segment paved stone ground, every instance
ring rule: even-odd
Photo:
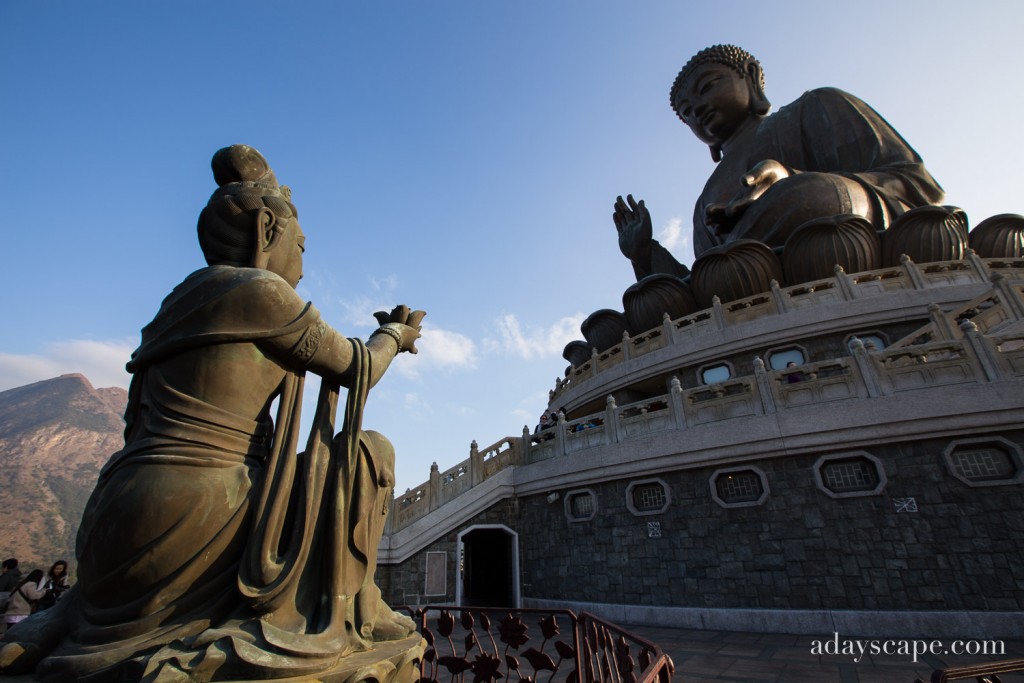
[[[623,626],[628,630],[656,643],[673,658],[676,667],[675,682],[682,683],[726,682],[736,683],[914,683],[916,677],[928,682],[934,669],[1008,659],[1024,658],[1024,641],[1004,641],[1005,656],[923,655],[915,664],[911,655],[866,655],[857,663],[852,656],[811,655],[812,641],[832,635],[814,636],[709,631],[640,626]],[[1024,673],[1001,675],[1003,683],[1024,683]],[[860,637],[864,642],[872,638]]]

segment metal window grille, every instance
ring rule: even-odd
[[[634,506],[638,511],[645,512],[661,510],[665,507],[666,503],[665,491],[661,484],[654,483],[635,486],[632,491],[632,497]]]
[[[594,505],[593,496],[588,493],[581,493],[572,495],[570,502],[570,507],[571,513],[574,518],[584,518],[590,516],[594,511]]]
[[[764,493],[763,484],[760,477],[756,472],[748,470],[718,475],[715,483],[719,498],[726,503],[735,503],[757,501]]]
[[[871,490],[877,487],[879,479],[875,464],[864,458],[827,462],[822,467],[822,478],[826,487],[836,493]]]
[[[970,481],[991,481],[1009,479],[1016,475],[1016,469],[1010,455],[1001,449],[993,447],[986,447],[967,450],[957,450],[952,454],[953,466],[961,476]]]

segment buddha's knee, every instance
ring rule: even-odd
[[[371,430],[361,432],[360,443],[363,451],[373,465],[378,486],[389,489],[394,487],[395,482],[394,468],[395,464],[395,453],[393,444],[381,433]]]

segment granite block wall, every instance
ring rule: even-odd
[[[656,477],[668,488],[668,505],[662,512],[638,516],[627,505],[628,479],[589,485],[598,509],[589,521],[569,521],[564,502],[573,489],[561,490],[559,500],[551,503],[545,493],[501,502],[469,524],[504,524],[519,533],[522,596],[526,598],[679,607],[898,610],[1024,610],[1024,484],[969,486],[950,474],[943,454],[952,438],[938,438],[911,444],[880,445],[866,449],[884,468],[884,486],[878,494],[846,498],[832,498],[820,488],[813,471],[820,453],[744,463],[763,471],[769,492],[761,505],[724,508],[713,499],[709,482],[717,467],[665,472]],[[401,565],[380,568],[377,575],[388,598],[398,605],[423,592],[425,550],[443,550],[451,554],[448,564],[450,593],[444,601],[431,597],[423,602],[452,602],[454,597],[456,530]],[[1024,432],[1000,433],[1006,440],[1024,447]]]

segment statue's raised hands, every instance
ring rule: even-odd
[[[421,336],[422,320],[426,314],[423,310],[411,310],[407,305],[398,305],[389,313],[382,311],[375,312],[374,315],[381,327],[376,333],[387,333],[395,339],[399,347],[399,352],[410,352],[414,354],[418,352],[414,345],[416,340]]]
[[[631,195],[627,195],[626,201],[619,195],[614,206],[613,218],[619,237],[619,246],[621,253],[632,261],[641,263],[649,261],[652,243],[652,224],[650,215],[642,199],[637,203]]]

